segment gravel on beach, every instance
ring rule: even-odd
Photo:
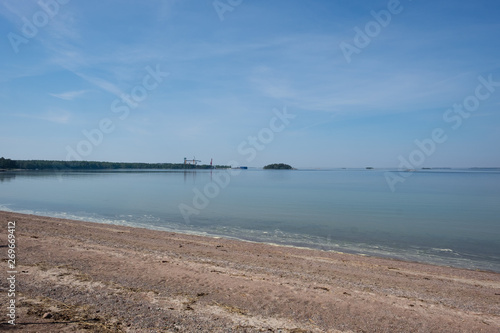
[[[219,238],[207,237],[6,212],[0,212],[0,251],[3,265],[0,271],[0,301],[2,305],[0,331],[19,330],[27,332],[317,332],[500,332],[500,274],[333,252],[271,245]],[[9,288],[8,257],[8,221],[15,221],[16,257],[15,292],[16,315],[15,326],[8,323],[7,310]]]

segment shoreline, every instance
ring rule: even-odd
[[[399,255],[395,248],[384,249],[382,245],[377,245],[375,250],[372,248],[364,248],[359,245],[367,245],[364,243],[355,243],[331,246],[330,244],[319,244],[309,239],[308,240],[294,239],[293,241],[285,242],[273,241],[269,239],[247,238],[234,234],[216,234],[205,231],[200,231],[171,227],[159,226],[152,224],[145,224],[130,222],[123,220],[115,220],[62,214],[48,214],[46,215],[42,212],[34,212],[30,210],[24,211],[14,211],[5,206],[0,206],[0,212],[40,216],[51,218],[59,218],[77,221],[120,226],[165,232],[177,233],[183,235],[191,235],[203,237],[220,238],[253,243],[302,249],[306,249],[337,253],[342,253],[370,257],[433,265],[444,267],[455,268],[496,273],[500,273],[500,267],[493,268],[487,267],[491,265],[490,261],[481,260],[472,262],[467,262],[465,258],[451,258],[427,253],[427,258],[420,254],[416,254],[404,249],[398,249]],[[453,252],[455,251],[447,249],[429,248],[424,250],[449,251]],[[302,236],[290,234],[290,236]]]
[[[477,271],[384,258],[232,239],[214,236],[202,236],[101,223],[78,221],[0,211],[1,226],[7,231],[7,221],[15,220],[18,253],[17,282],[17,324],[28,332],[72,331],[133,332],[178,332],[209,331],[258,332],[264,330],[288,332],[346,332],[369,331],[458,332],[497,332],[500,327],[500,273]],[[6,265],[3,265],[0,300],[4,303],[7,298]],[[7,256],[7,235],[2,231],[0,241],[4,263]],[[3,314],[1,328],[10,328]]]

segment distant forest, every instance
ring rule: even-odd
[[[178,163],[135,163],[113,162],[85,161],[61,161],[39,160],[16,160],[6,159],[2,157],[0,160],[0,169],[6,170],[13,169],[36,170],[99,170],[122,169],[208,169],[213,168],[209,165],[197,165]],[[231,166],[216,165],[215,168],[228,168]]]
[[[15,161],[1,157],[0,160],[0,169],[15,169],[17,166],[16,161]]]

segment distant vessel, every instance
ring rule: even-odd
[[[241,169],[245,170],[249,168],[246,166],[241,166],[239,167],[235,167],[231,169]]]

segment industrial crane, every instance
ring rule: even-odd
[[[190,159],[188,160],[185,156],[184,158],[184,165],[188,164],[197,165],[198,162],[201,162],[201,160],[196,160],[196,159],[194,156],[192,160]]]

